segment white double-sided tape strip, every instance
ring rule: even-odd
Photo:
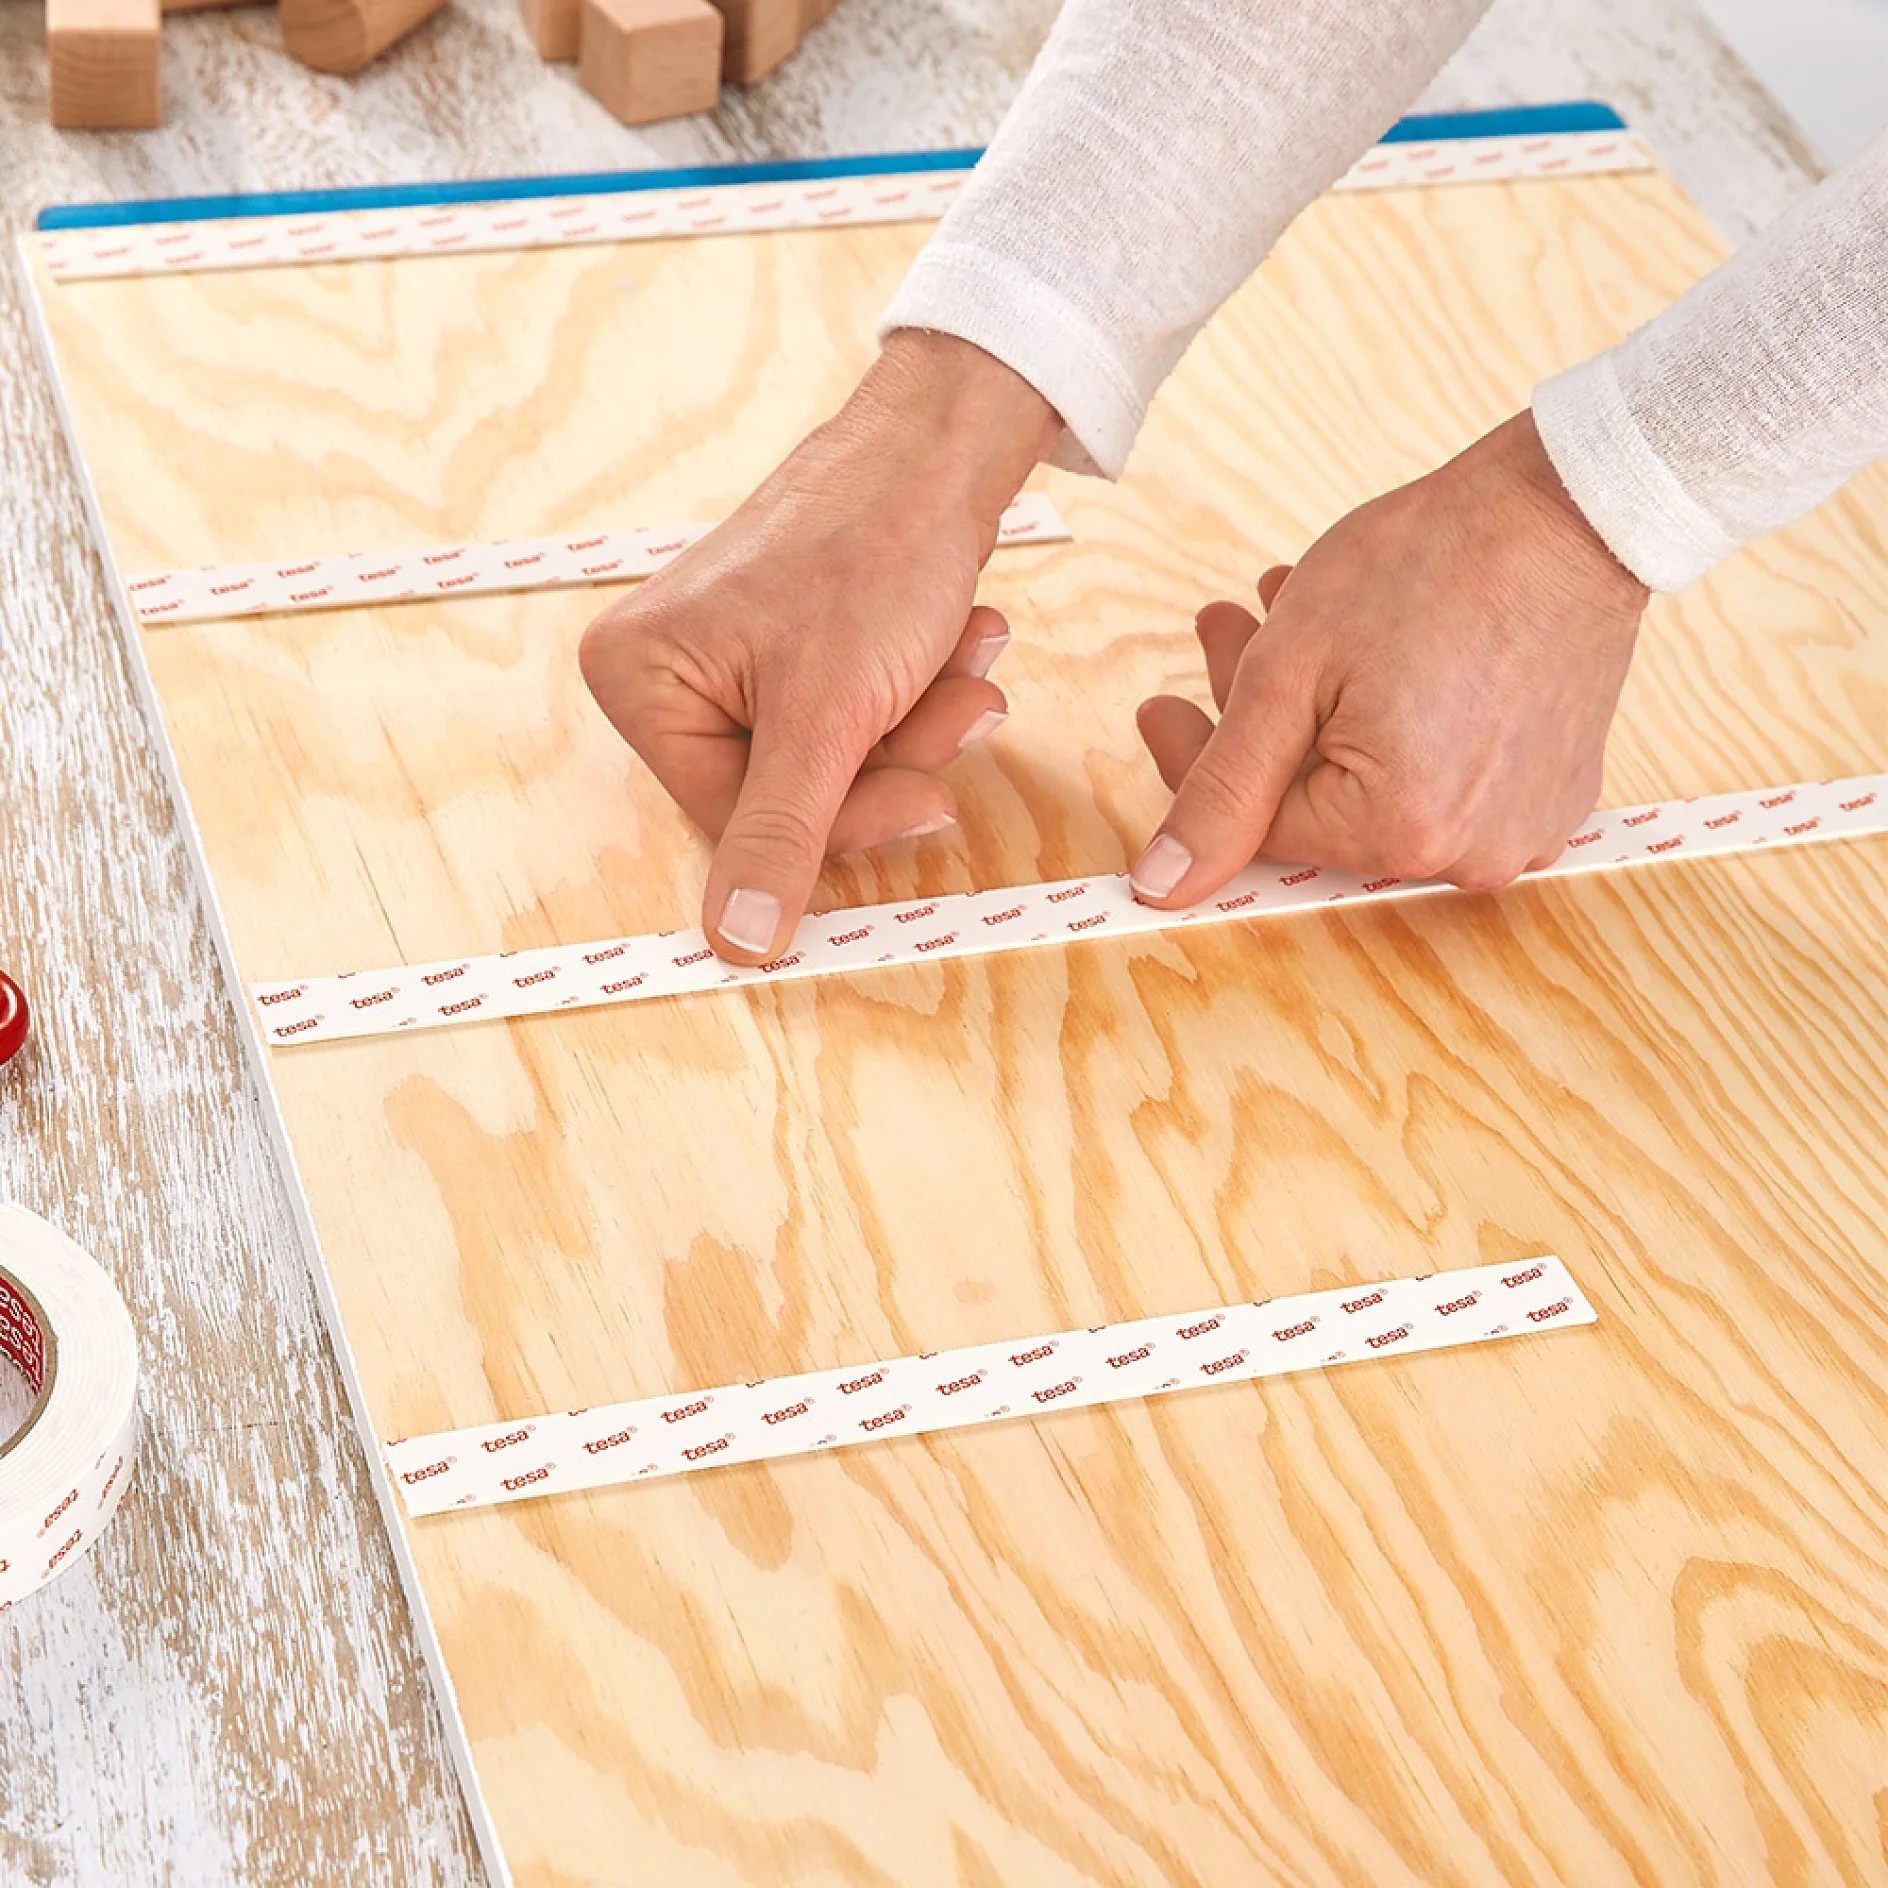
[[[1542,1257],[1135,1321],[486,1425],[394,1441],[386,1446],[387,1464],[411,1514],[419,1516],[1004,1420],[1592,1324],[1597,1316],[1558,1258]]]
[[[719,960],[700,930],[650,934],[250,986],[266,1042],[289,1045],[436,1027],[1002,951],[1260,917],[1286,911],[1448,893],[1454,888],[1433,881],[1363,880],[1332,871],[1262,862],[1251,865],[1212,900],[1181,911],[1156,910],[1136,901],[1126,877],[1104,876],[829,912],[803,920],[786,955],[754,969]],[[1558,863],[1528,878],[1540,879],[1888,830],[1888,773],[1605,811],[1573,838]]]
[[[648,577],[715,527],[707,524],[685,524],[479,544],[300,558],[268,563],[143,573],[127,578],[126,589],[141,623],[147,627],[304,611],[353,608],[415,600],[629,581]],[[1046,495],[1026,492],[1013,502],[999,520],[997,547],[1068,541],[1070,531]]]
[[[0,1609],[24,1598],[82,1557],[111,1518],[128,1483],[137,1437],[137,1358],[131,1322],[123,1300],[103,1271],[77,1246],[40,1217],[16,1205],[0,1205],[0,1363],[18,1370],[35,1396],[22,1429],[0,1443]]]
[[[47,272],[59,281],[186,273],[391,257],[519,250],[657,238],[934,220],[961,191],[972,172],[961,170],[761,183],[738,183],[617,193],[236,218],[39,232],[38,240]],[[1382,144],[1372,149],[1334,187],[1343,190],[1566,176],[1652,168],[1650,150],[1630,133],[1607,130]]]

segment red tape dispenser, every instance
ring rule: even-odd
[[[0,1066],[10,1060],[25,1043],[30,1027],[29,1009],[24,995],[16,983],[4,973],[0,971]]]

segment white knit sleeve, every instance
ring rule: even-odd
[[[1618,346],[1546,382],[1534,393],[1533,408],[1543,443],[1574,500],[1622,562],[1653,589],[1679,589],[1747,540],[1782,526],[1814,506],[1865,465],[1888,454],[1888,132],[1660,316]]]
[[[1065,465],[1119,475],[1151,399],[1201,325],[1254,268],[1292,218],[1379,138],[1465,36],[1489,0],[1068,0],[1043,52],[974,177],[912,269],[881,327],[942,330],[985,348],[1029,380],[1059,412],[1069,430],[1054,456]]]

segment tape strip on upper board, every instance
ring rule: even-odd
[[[1597,1315],[1558,1258],[1544,1257],[1260,1301],[567,1412],[404,1439],[386,1445],[387,1464],[412,1516],[488,1505],[950,1429],[1591,1324]]]
[[[1138,903],[1125,876],[1105,876],[834,911],[802,920],[788,953],[768,965],[743,969],[720,960],[699,929],[610,939],[250,986],[266,1043],[284,1046],[505,1018],[1077,941],[1082,938],[1138,934],[1331,906],[1450,893],[1455,888],[1432,881],[1362,880],[1335,872],[1258,861],[1214,898],[1184,911],[1162,911]],[[1888,830],[1888,773],[1599,812],[1570,842],[1560,861],[1522,882]]]
[[[40,1217],[16,1205],[0,1205],[0,1367],[17,1369],[35,1396],[21,1429],[0,1442],[0,1610],[30,1595],[84,1555],[114,1514],[129,1479],[138,1430],[136,1349],[129,1313],[110,1279],[80,1248]]]
[[[126,592],[143,627],[256,616],[377,606],[418,600],[630,581],[649,577],[715,527],[708,524],[683,524],[479,544],[295,558],[264,563],[142,573],[126,578]],[[1005,510],[999,522],[996,548],[1069,541],[1071,534],[1053,504],[1043,493],[1024,493]]]
[[[115,227],[48,229],[35,234],[47,273],[60,282],[433,255],[510,251],[665,238],[937,220],[973,174],[961,169],[686,186],[678,188],[179,221]],[[1352,190],[1570,176],[1651,169],[1654,160],[1643,141],[1621,129],[1393,141],[1374,146],[1333,188]]]

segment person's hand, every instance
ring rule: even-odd
[[[581,642],[581,670],[602,709],[685,812],[718,841],[704,895],[703,926],[718,952],[736,962],[764,962],[783,948],[802,913],[824,856],[939,830],[954,819],[954,798],[938,772],[1005,718],[1006,701],[986,674],[1008,638],[1003,618],[972,603],[979,570],[994,545],[1000,514],[1060,427],[1052,410],[1020,376],[967,342],[909,330],[894,335],[846,409],[809,438],[726,523],[596,619]]]
[[[1264,623],[1233,602],[1209,603],[1196,622],[1219,720],[1176,696],[1143,703],[1138,724],[1175,801],[1130,877],[1143,902],[1173,909],[1208,897],[1256,855],[1375,877],[1443,878],[1467,889],[1490,889],[1554,860],[1597,803],[1606,741],[1649,592],[1617,562],[1564,491],[1525,412],[1431,475],[1356,509],[1325,533],[1294,568],[1269,570],[1259,583]]]

